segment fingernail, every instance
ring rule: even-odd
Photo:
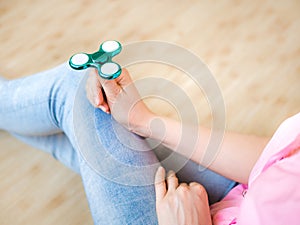
[[[102,111],[106,113],[106,108],[105,107],[100,105],[101,106],[98,106]]]
[[[156,177],[161,175],[164,174],[164,179],[165,177],[165,172],[163,171],[165,171],[163,167],[161,166],[160,165],[157,169],[156,173]]]
[[[174,175],[176,173],[172,170],[170,170],[169,172],[168,170],[167,177]]]
[[[164,168],[161,166],[159,166],[157,170],[158,171],[160,171]]]

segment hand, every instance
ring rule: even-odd
[[[91,104],[95,107],[99,108],[103,111],[107,113],[111,113],[114,118],[128,129],[142,136],[147,137],[149,136],[150,129],[149,128],[151,120],[154,118],[154,114],[150,111],[141,99],[139,94],[131,79],[131,78],[127,70],[123,68],[121,75],[117,78],[113,80],[105,80],[100,77],[95,69],[92,70],[87,80],[86,87],[87,97]]]
[[[159,167],[156,174],[155,179],[156,203],[156,208],[159,225],[212,225],[211,218],[209,208],[207,195],[206,191],[203,186],[195,182],[190,183],[189,185],[184,183],[178,184],[178,179],[173,171],[169,172],[167,177],[165,180],[165,171],[163,167]]]

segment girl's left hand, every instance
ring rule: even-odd
[[[174,172],[170,171],[165,179],[165,171],[163,167],[159,167],[156,174],[155,179],[156,203],[156,208],[159,225],[210,225],[212,224],[208,202],[207,194],[205,188],[201,185],[195,182],[190,183],[189,185],[184,183],[179,184],[176,176]]]

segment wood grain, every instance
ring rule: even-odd
[[[192,51],[208,65],[220,87],[224,97],[226,108],[227,129],[247,133],[270,136],[284,119],[300,111],[300,2],[296,0],[266,1],[255,0],[251,1],[219,1],[197,0],[177,1],[168,0],[158,1],[139,1],[135,0],[119,1],[102,1],[84,0],[80,1],[62,0],[43,1],[27,0],[0,0],[0,74],[10,79],[26,76],[55,66],[67,60],[73,54],[80,51],[93,52],[103,40],[116,39],[125,44],[135,41],[150,40],[160,40],[175,43]],[[79,176],[65,168],[46,154],[17,141],[6,133],[0,131],[0,224],[92,224],[91,218]],[[160,65],[146,64],[128,68],[135,80],[153,73],[168,77],[175,82],[177,79],[195,102],[200,102],[197,107],[203,124],[208,125],[211,120],[206,101],[200,100],[201,92],[188,81],[180,81],[181,73],[172,69]],[[153,101],[149,103],[156,110],[174,117],[172,107],[160,107],[166,103]]]

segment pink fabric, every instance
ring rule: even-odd
[[[253,169],[249,178],[248,185],[239,185],[229,192],[227,196],[221,201],[211,206],[211,211],[214,224],[221,225],[229,225],[233,224],[246,225],[270,225],[289,225],[300,224],[300,113],[283,122],[266,147]]]

